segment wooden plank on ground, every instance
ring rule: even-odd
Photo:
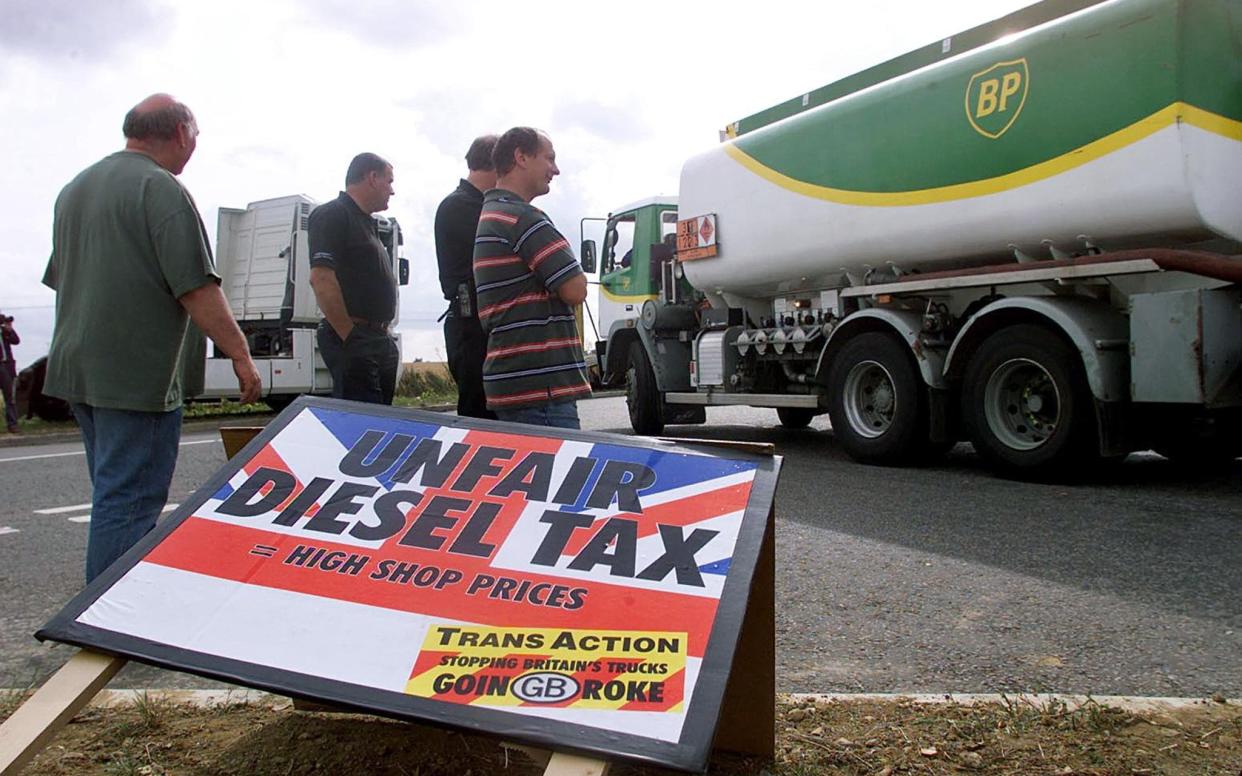
[[[730,450],[734,450],[761,456],[768,456],[775,455],[776,448],[774,443],[710,439],[702,438],[658,437],[659,440],[678,444],[710,446]]]
[[[48,744],[57,733],[126,664],[127,660],[88,650],[80,650],[7,720],[0,727],[0,776],[15,776]]]
[[[606,776],[610,767],[610,762],[590,757],[570,754],[556,751],[552,755],[544,772],[544,776]]]
[[[757,563],[737,648],[722,704],[715,740],[715,748],[770,759],[775,757],[775,562],[774,553],[775,505],[773,505]]]
[[[231,459],[238,453],[256,436],[263,431],[264,427],[221,427],[219,430],[224,447],[227,459]]]

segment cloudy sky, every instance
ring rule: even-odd
[[[675,194],[681,162],[712,144],[725,124],[912,49],[1029,5],[1029,0],[896,0],[746,3],[726,1],[595,3],[588,0],[431,2],[424,0],[91,0],[0,0],[0,145],[9,157],[0,174],[0,311],[16,316],[23,343],[16,349],[20,367],[45,354],[51,331],[53,294],[39,284],[49,251],[53,201],[61,187],[81,169],[123,145],[119,126],[126,111],[149,92],[170,91],[196,111],[202,133],[197,152],[181,178],[196,198],[212,235],[219,208],[300,192],[322,201],[336,196],[349,159],[362,149],[379,153],[394,162],[397,192],[387,213],[402,222],[412,271],[400,305],[406,359],[443,360],[443,340],[435,320],[444,308],[436,279],[431,223],[436,206],[464,173],[463,155],[473,136],[521,124],[541,127],[553,138],[562,174],[539,203],[576,245],[579,219],[654,194]]]

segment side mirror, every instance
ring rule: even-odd
[[[591,274],[595,272],[597,263],[596,258],[596,245],[594,240],[583,240],[580,251],[582,268],[585,273]]]
[[[406,286],[409,282],[409,276],[410,270],[408,258],[401,257],[398,261],[398,273],[399,285]]]

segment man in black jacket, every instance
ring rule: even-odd
[[[495,135],[485,135],[474,140],[466,156],[468,174],[454,191],[443,200],[436,213],[434,229],[440,282],[445,299],[451,303],[445,317],[444,330],[449,369],[458,387],[457,413],[461,416],[494,419],[496,415],[487,409],[482,377],[488,339],[477,317],[477,298],[472,266],[475,237],[485,191],[495,187],[497,177],[492,159],[492,151],[497,141]]]
[[[333,397],[372,403],[392,404],[401,358],[389,327],[397,314],[398,294],[390,259],[371,214],[386,210],[393,192],[393,166],[375,154],[367,152],[355,155],[346,172],[346,188],[336,199],[316,207],[309,215],[310,283],[323,316],[316,333],[325,364],[333,377]]]

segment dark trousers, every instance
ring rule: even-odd
[[[327,321],[321,321],[316,332],[321,353],[333,380],[333,397],[387,405],[392,404],[399,364],[399,356],[394,339],[386,333],[356,324],[346,341],[342,341]]]
[[[462,318],[450,312],[444,323],[444,331],[449,369],[458,389],[457,414],[461,416],[490,419],[495,419],[496,415],[486,408],[486,397],[483,384],[483,366],[487,350],[487,336],[477,318]]]
[[[0,393],[2,393],[5,407],[5,418],[7,430],[13,431],[18,428],[18,416],[15,396],[16,370],[15,362],[5,361],[0,361]]]

